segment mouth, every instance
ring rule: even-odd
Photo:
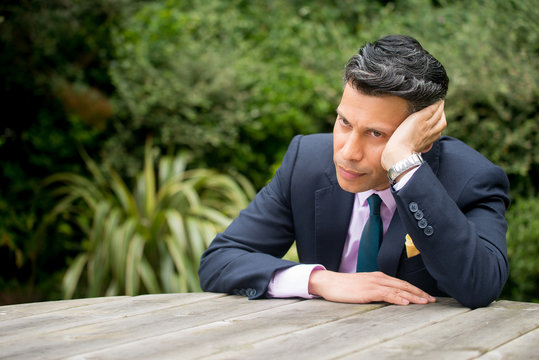
[[[365,175],[365,173],[360,173],[352,170],[346,169],[343,167],[339,165],[337,166],[337,170],[340,176],[345,179],[348,180],[354,180],[359,178]]]

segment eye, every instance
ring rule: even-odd
[[[344,118],[340,116],[339,115],[337,119],[341,125],[345,127],[349,127],[351,126],[349,122]]]
[[[382,135],[384,134],[379,131],[372,129],[370,131],[371,135],[377,138],[384,136]]]

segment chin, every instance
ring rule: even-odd
[[[371,190],[382,190],[386,189],[390,186],[389,182],[382,182],[377,184],[369,183],[361,182],[363,183],[354,183],[337,177],[338,182],[340,187],[345,191],[352,193],[357,193],[366,191]]]
[[[341,180],[343,179],[338,179],[339,186],[345,191],[352,193],[356,193],[366,191],[370,189],[370,187],[365,188],[368,185],[358,184],[353,184],[347,181]]]

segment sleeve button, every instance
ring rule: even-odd
[[[423,219],[419,220],[417,224],[419,228],[424,229],[427,227],[428,223],[426,219],[425,218],[421,218]]]
[[[420,220],[423,219],[424,215],[422,211],[421,210],[417,210],[414,214],[414,216],[416,220]]]
[[[427,226],[424,230],[425,235],[430,236],[434,233],[433,227],[431,226]]]
[[[415,202],[410,202],[409,205],[409,210],[414,213],[418,210],[418,204]]]

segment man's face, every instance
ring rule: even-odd
[[[333,129],[334,147],[334,159],[338,182],[343,190],[354,193],[366,191],[370,189],[383,190],[389,186],[387,172],[381,167],[381,156],[386,144],[393,133],[409,114],[408,103],[404,99],[394,96],[369,96],[364,94],[347,84],[344,90],[342,98],[337,110],[337,118]]]

